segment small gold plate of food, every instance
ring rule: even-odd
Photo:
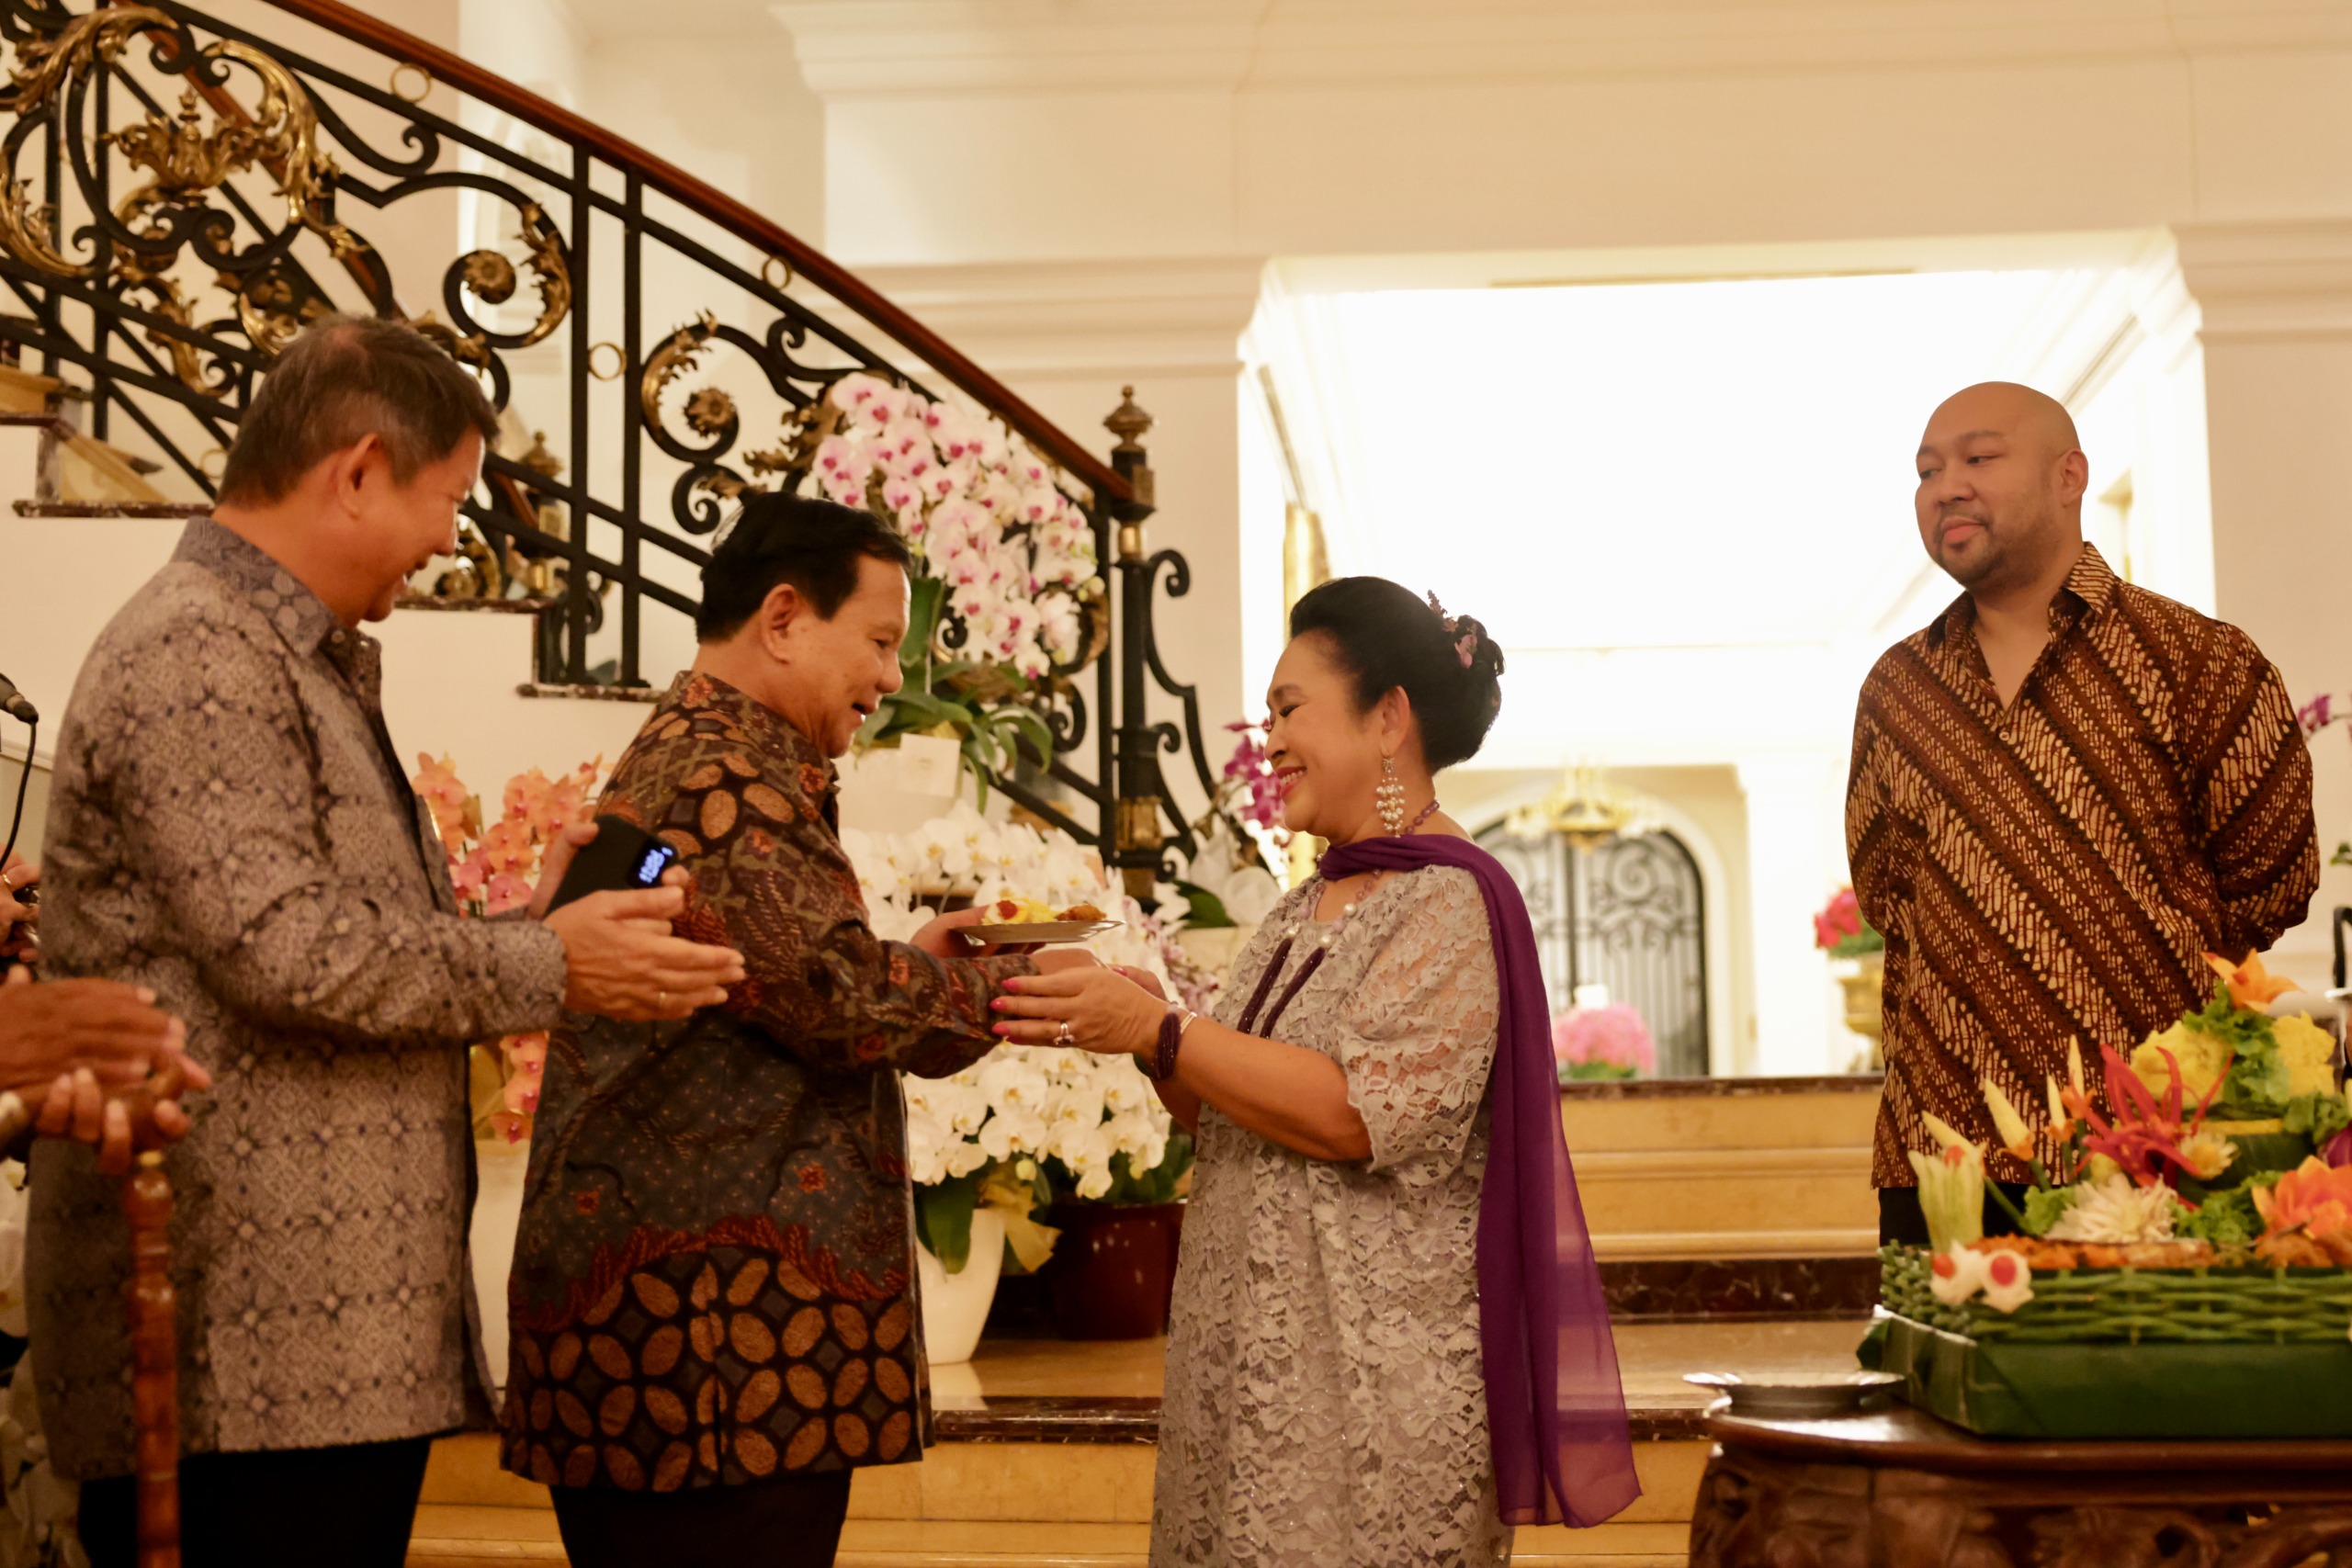
[[[984,918],[978,925],[962,929],[967,942],[986,949],[1074,943],[1115,928],[1124,922],[1106,918],[1102,910],[1091,904],[1079,904],[1060,910],[1040,900],[1006,897],[986,904]]]

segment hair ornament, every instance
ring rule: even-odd
[[[1475,667],[1476,650],[1482,633],[1476,623],[1468,617],[1459,617],[1448,615],[1433,591],[1427,594],[1428,604],[1440,620],[1446,634],[1454,639],[1454,647],[1462,668],[1468,670]]]

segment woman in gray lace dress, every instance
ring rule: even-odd
[[[1479,628],[1377,579],[1343,579],[1303,598],[1272,688],[1271,758],[1285,784],[1287,825],[1336,846],[1321,874],[1285,897],[1238,961],[1211,1020],[1198,1019],[1114,975],[1082,970],[1021,983],[998,1032],[1012,1040],[1134,1052],[1199,1145],[1177,1282],[1158,1466],[1152,1563],[1350,1568],[1507,1562],[1513,1522],[1598,1523],[1637,1495],[1607,1325],[1566,1164],[1525,912],[1499,870],[1438,807],[1430,774],[1476,752],[1498,706],[1501,654]],[[1525,1061],[1531,984],[1542,1063]],[[1498,1073],[1498,1042],[1517,1043],[1513,1073]],[[1566,1177],[1556,1246],[1552,1195]],[[1514,1369],[1490,1388],[1486,1366]],[[1509,1117],[1497,1089],[1517,1085]]]

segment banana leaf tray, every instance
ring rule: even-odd
[[[1862,1366],[1903,1377],[1896,1397],[1941,1419],[1984,1436],[2070,1439],[2165,1438],[2311,1438],[2352,1437],[2352,1338],[2328,1343],[2073,1343],[1980,1341],[1880,1309],[1857,1354]]]

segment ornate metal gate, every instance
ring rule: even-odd
[[[1532,841],[1516,837],[1498,824],[1479,834],[1477,840],[1509,869],[1528,904],[1553,1007],[1565,1010],[1578,985],[1604,984],[1612,1001],[1631,1005],[1642,1014],[1657,1043],[1660,1077],[1696,1077],[1708,1072],[1708,996],[1703,882],[1696,861],[1679,837],[1664,829],[1622,837],[1589,852],[1578,852],[1565,836],[1555,834]]]

